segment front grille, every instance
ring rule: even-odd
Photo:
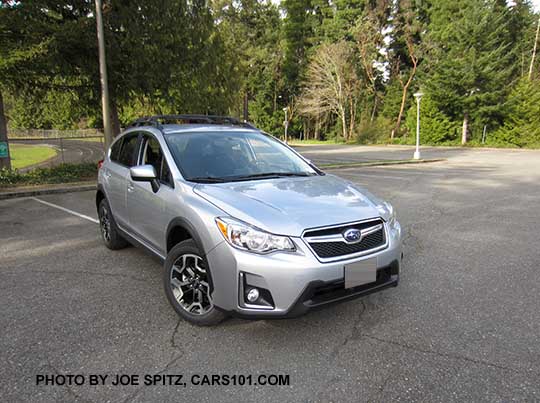
[[[314,230],[307,231],[304,235],[304,238],[318,257],[322,259],[330,259],[350,255],[358,254],[382,247],[386,244],[386,238],[384,228],[384,224],[381,219],[377,219],[360,223],[343,225],[338,227]],[[380,229],[364,236],[360,242],[356,243],[346,243],[342,234],[349,229],[365,230],[376,226],[381,225]],[[316,237],[319,237],[318,241],[315,243]],[[319,238],[323,236],[323,241]]]

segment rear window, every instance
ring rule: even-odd
[[[115,162],[118,162],[120,152],[123,140],[124,139],[121,139],[116,142],[115,142],[111,148],[110,157],[111,160]]]

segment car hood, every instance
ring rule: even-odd
[[[333,175],[285,178],[216,184],[199,184],[194,187],[194,192],[233,217],[272,233],[299,237],[305,229],[356,221],[381,216],[376,206],[382,202],[364,189]]]

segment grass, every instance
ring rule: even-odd
[[[13,169],[20,169],[43,162],[55,156],[58,152],[53,148],[45,146],[40,146],[16,144],[11,144],[10,147],[11,163]]]
[[[8,170],[4,169],[0,170],[0,188],[30,185],[55,184],[62,183],[79,182],[89,180],[95,180],[97,176],[97,163],[83,163],[81,164],[63,164],[49,168],[38,168],[26,173],[22,173],[16,170]]]

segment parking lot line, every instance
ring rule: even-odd
[[[32,197],[30,198],[38,202],[57,209],[61,210],[70,214],[74,215],[92,222],[98,224],[99,222],[98,220],[88,216],[63,207],[46,201],[40,199],[36,197]]]

